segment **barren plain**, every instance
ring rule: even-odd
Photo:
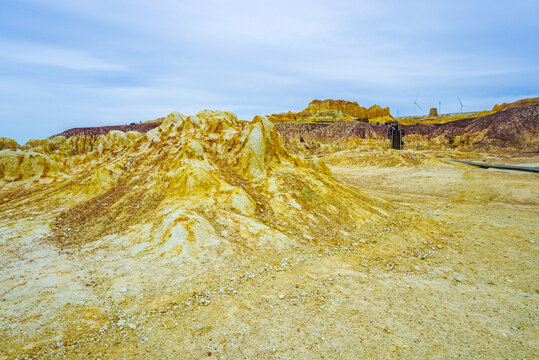
[[[421,134],[411,135],[402,151],[389,149],[389,141],[377,135],[334,139],[333,134],[313,138],[277,127],[263,116],[244,123],[230,113],[207,111],[187,117],[174,112],[151,131],[58,137],[36,141],[17,149],[6,140],[1,151],[0,234],[0,356],[7,359],[77,358],[264,359],[449,359],[534,359],[539,353],[538,322],[539,296],[538,276],[539,174],[535,172],[488,170],[449,161],[457,159],[489,163],[538,166],[536,125],[519,139],[490,139],[482,128],[475,134],[429,137]]]

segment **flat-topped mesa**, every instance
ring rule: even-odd
[[[343,121],[353,121],[360,120],[372,122],[374,118],[379,122],[389,121],[393,120],[388,107],[383,108],[375,104],[369,108],[362,107],[356,102],[341,100],[314,100],[310,102],[307,108],[297,113],[291,112],[268,115],[269,120],[275,123],[296,122]]]

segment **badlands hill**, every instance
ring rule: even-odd
[[[239,121],[232,112],[204,111],[190,117],[175,113],[153,123],[122,126],[73,129],[47,139],[30,141],[22,147],[10,139],[0,138],[0,340],[0,359],[101,358],[218,359],[253,358],[260,359],[531,358],[537,353],[537,238],[538,216],[537,173],[520,174],[488,171],[442,159],[460,153],[452,147],[425,141],[425,148],[387,149],[386,127],[357,122],[274,124],[265,117],[255,117],[252,122]],[[536,144],[536,108],[521,107],[466,125],[435,137],[442,142],[463,129],[489,143],[507,123],[509,138],[499,141]],[[503,157],[470,151],[466,155],[503,161],[537,163],[537,154],[511,154]],[[341,144],[353,146],[320,159],[312,155],[324,146],[333,151]]]
[[[375,104],[369,108],[361,107],[357,102],[353,102],[341,100],[314,100],[309,103],[307,108],[297,113],[289,111],[290,112],[268,115],[269,120],[275,123],[287,123],[291,122],[296,123],[346,121],[354,121],[359,120],[375,122],[384,122],[394,120],[389,111],[389,108],[382,108]]]
[[[440,114],[437,116],[426,116],[428,115],[410,116],[402,117],[398,118],[399,123],[403,125],[415,125],[420,124],[424,125],[429,124],[435,124],[437,125],[460,120],[472,120],[489,115],[502,110],[508,110],[514,108],[518,108],[530,106],[539,103],[539,98],[526,98],[510,103],[495,104],[491,110],[484,110],[476,112],[467,112],[444,114]]]
[[[49,139],[54,138],[59,136],[69,138],[73,136],[82,135],[90,136],[105,135],[111,131],[132,132],[136,132],[145,133],[153,129],[158,126],[163,122],[164,118],[160,118],[156,120],[151,122],[137,123],[132,123],[128,125],[103,126],[99,127],[95,127],[75,128],[64,131],[62,133],[53,135],[49,137]]]
[[[274,125],[264,117],[257,117],[250,123],[241,122],[231,113],[206,111],[187,117],[177,113],[170,114],[159,126],[145,133],[113,130],[103,135],[96,135],[93,130],[69,137],[57,136],[49,139],[29,141],[22,149],[5,149],[0,151],[0,180],[4,185],[4,198],[17,197],[22,187],[26,192],[47,194],[47,201],[43,206],[62,200],[69,193],[68,208],[53,225],[57,242],[72,244],[88,237],[96,238],[121,229],[126,229],[145,219],[152,219],[151,224],[170,222],[177,225],[184,222],[191,224],[190,217],[207,225],[212,235],[220,222],[218,212],[223,211],[245,217],[256,219],[261,225],[293,230],[309,229],[322,237],[329,237],[331,228],[353,230],[347,224],[347,218],[366,218],[383,213],[379,204],[365,195],[350,190],[334,180],[328,168],[319,159],[304,160],[287,152]],[[100,232],[90,234],[81,228],[86,216],[106,215],[110,218],[106,224],[99,224]],[[349,204],[359,202],[364,203],[365,212],[350,211]],[[174,219],[165,220],[174,211],[181,211]],[[32,179],[31,183],[18,182]],[[74,231],[65,232],[68,227]],[[295,213],[294,220],[289,216]]]
[[[466,119],[439,124],[402,125],[406,136],[404,141],[408,144],[427,146],[451,146],[463,149],[483,148],[488,146],[522,148],[532,151],[539,147],[539,102],[534,99],[526,99],[510,104],[505,104],[492,113],[472,119]],[[388,126],[355,122],[336,122],[329,124],[307,124],[287,123],[277,124],[277,128],[290,148],[296,150],[318,144],[336,144],[353,143],[355,139],[386,139]]]
[[[288,251],[303,244],[333,243],[342,239],[357,240],[365,226],[379,220],[386,221],[389,204],[336,181],[325,164],[317,158],[305,160],[287,152],[274,125],[266,117],[257,117],[251,122],[240,122],[233,113],[204,111],[193,117],[172,113],[157,127],[145,133],[113,131],[103,135],[81,133],[68,138],[61,136],[28,142],[23,149],[0,149],[0,223],[2,272],[0,276],[5,294],[1,303],[0,336],[4,340],[0,352],[29,350],[56,343],[54,339],[65,336],[72,341],[83,332],[97,341],[106,335],[109,340],[123,331],[141,325],[125,321],[119,328],[116,309],[122,304],[140,313],[178,296],[178,290],[205,306],[225,276],[236,276],[238,265],[244,263],[271,267],[284,265],[272,258],[277,252]],[[11,329],[10,325],[24,320],[25,326]],[[6,148],[14,145],[9,140],[3,139]],[[17,286],[23,278],[29,286]]]

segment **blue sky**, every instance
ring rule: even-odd
[[[373,104],[389,106],[393,114],[414,114],[413,100],[417,96],[424,112],[441,102],[442,112],[459,111],[459,96],[468,111],[490,108],[495,104],[539,95],[539,1],[369,1],[358,0],[308,1],[282,0],[262,1],[100,0],[84,1],[62,0],[3,0],[0,15],[0,136],[12,137],[22,144],[30,138],[43,138],[72,127],[120,124],[149,120],[176,111],[191,115],[206,108],[233,111],[242,119],[250,120],[254,115],[301,110],[313,99],[346,99],[367,107]]]

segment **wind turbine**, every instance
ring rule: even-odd
[[[419,94],[417,94],[413,103],[414,107],[414,117],[416,114],[416,106],[421,110],[422,110],[421,106],[417,103],[418,95]]]
[[[460,98],[458,98],[460,105],[460,112],[462,113],[463,108],[464,106]]]

